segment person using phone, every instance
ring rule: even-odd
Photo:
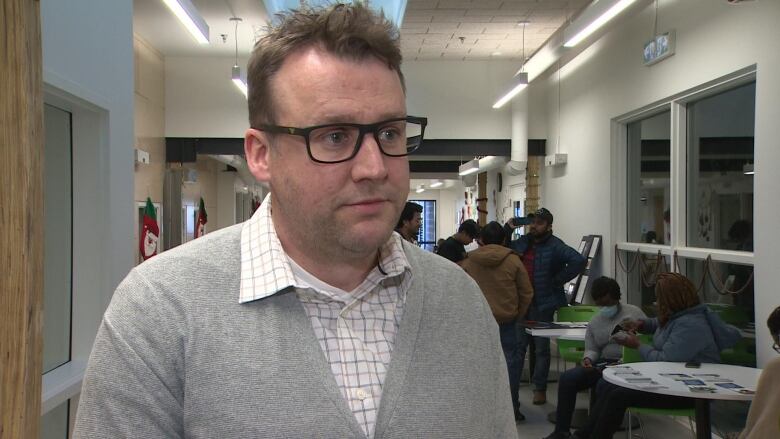
[[[586,259],[576,250],[566,244],[553,233],[553,215],[547,208],[541,208],[529,215],[526,220],[530,220],[529,233],[509,243],[509,247],[520,255],[534,289],[534,296],[525,319],[543,322],[552,322],[557,309],[567,304],[563,285],[579,274],[586,266]],[[520,333],[520,363],[523,364],[528,347],[533,343],[535,354],[532,381],[534,386],[532,403],[536,405],[546,404],[546,389],[550,363],[550,339],[543,337],[533,337],[528,334]],[[512,219],[508,225],[514,229],[519,226]]]
[[[644,361],[720,363],[720,351],[734,345],[741,337],[738,329],[723,322],[719,317],[700,302],[696,288],[685,276],[677,273],[663,273],[658,275],[655,290],[658,307],[658,317],[649,319],[629,319],[620,323],[627,330],[622,337],[613,337],[616,343],[628,347],[638,349]],[[668,408],[688,408],[693,406],[693,399],[645,392],[613,385],[601,379],[597,385],[595,406],[591,411],[587,425],[575,433],[575,438],[609,438],[617,431],[628,407]],[[638,338],[632,331],[654,334],[652,344],[641,344]]]
[[[613,329],[617,327],[617,323],[627,318],[634,319],[645,318],[644,312],[636,306],[620,303],[621,295],[620,287],[614,279],[607,277],[600,277],[593,282],[590,292],[594,304],[600,307],[599,313],[592,318],[588,324],[585,340],[585,350],[581,365],[566,371],[560,376],[558,390],[558,403],[556,411],[556,429],[545,439],[560,439],[570,437],[570,427],[578,392],[593,387],[601,377],[604,365],[618,362],[622,354],[622,347],[612,339]]]
[[[774,438],[780,437],[780,356],[767,363],[764,367],[756,387],[756,393],[750,407],[745,427],[739,437],[741,439],[749,439]],[[773,349],[780,354],[780,307],[776,307],[769,317],[767,323],[773,342]]]

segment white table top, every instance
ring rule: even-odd
[[[586,328],[545,329],[538,329],[526,328],[526,332],[533,336],[548,338],[561,338],[569,340],[580,340],[578,341],[585,340]]]
[[[581,326],[586,326],[588,323],[578,322],[553,322],[560,325],[570,324],[581,327],[567,328],[525,328],[526,332],[531,335],[546,338],[560,338],[568,340],[573,340],[580,341],[584,340],[587,328]]]
[[[751,390],[755,391],[758,379],[761,373],[761,369],[730,365],[703,363],[700,368],[686,368],[684,363],[660,362],[640,362],[621,365],[629,367],[642,375],[625,375],[618,372],[627,370],[614,367],[608,367],[604,370],[603,377],[606,381],[622,387],[654,393],[693,398],[720,400],[733,400],[748,401],[753,399],[754,394],[744,394],[734,390],[719,387],[701,375],[706,374],[715,374],[722,378],[730,379],[734,383]],[[687,375],[694,379],[703,380],[705,385],[716,389],[714,393],[704,392],[692,392],[686,383],[676,380],[671,376],[662,376],[661,373],[674,373]],[[625,378],[646,377],[665,387],[659,388],[643,388],[639,383],[629,383]]]

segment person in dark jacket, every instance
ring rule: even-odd
[[[552,234],[553,215],[549,210],[542,208],[527,217],[531,220],[529,233],[510,243],[510,248],[520,254],[534,290],[534,296],[525,319],[534,321],[551,322],[556,311],[559,307],[566,305],[566,297],[562,286],[581,272],[585,266],[586,260],[581,254]],[[536,355],[532,380],[534,387],[533,403],[538,405],[546,403],[546,389],[550,363],[550,339],[540,337],[532,337],[521,330],[520,337],[520,360],[522,365],[528,345],[533,341]],[[513,228],[521,226],[510,219],[509,226]]]
[[[458,232],[454,235],[446,239],[438,248],[437,254],[446,258],[455,263],[459,263],[466,258],[466,254],[465,245],[471,244],[479,235],[480,227],[474,220],[465,220],[459,227]]]
[[[516,322],[519,317],[525,315],[533,295],[533,290],[520,257],[512,250],[504,246],[505,234],[503,227],[493,220],[480,230],[479,249],[473,251],[461,263],[462,268],[476,281],[487,301],[498,324],[500,339],[507,365],[512,401],[516,422],[526,419],[519,411],[519,388],[522,365],[519,359]]]
[[[624,346],[638,349],[644,361],[720,363],[720,351],[735,345],[741,336],[738,329],[723,322],[719,316],[700,303],[696,289],[686,277],[677,273],[663,273],[658,275],[656,286],[656,295],[658,306],[658,317],[649,319],[625,320],[620,325],[627,330],[654,334],[652,346],[641,344],[638,338],[630,332],[615,334],[614,341]],[[627,407],[670,408],[693,408],[693,400],[689,398],[645,392],[618,386],[607,382],[602,378],[597,385],[595,406],[590,413],[588,424],[574,434],[574,438],[611,438],[620,426]]]

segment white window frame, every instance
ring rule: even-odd
[[[109,102],[105,97],[95,94],[49,71],[44,71],[44,101],[71,113],[73,199],[71,314],[71,355],[69,361],[43,375],[41,416],[68,400],[73,399],[69,415],[72,422],[88,359],[97,330],[112,293],[101,246],[102,236],[106,233],[108,192],[103,189],[109,186],[108,157],[105,151],[108,142]]]
[[[718,262],[746,265],[754,265],[754,253],[728,250],[693,247],[687,246],[687,191],[687,104],[734,88],[756,80],[756,64],[617,117],[611,121],[611,169],[617,183],[612,186],[611,200],[613,219],[612,234],[618,250],[656,255],[660,251],[662,255],[672,256],[676,253],[681,258],[704,260],[709,257]],[[627,203],[628,173],[627,159],[628,151],[627,129],[630,123],[644,119],[667,109],[671,109],[670,158],[670,229],[671,238],[668,244],[662,245],[627,241],[628,221]]]

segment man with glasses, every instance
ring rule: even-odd
[[[393,230],[409,191],[408,154],[421,145],[427,119],[407,115],[397,28],[360,4],[293,11],[257,43],[248,66],[250,127],[245,134],[245,158],[254,177],[270,186],[270,195],[247,223],[229,227],[162,254],[133,270],[116,292],[101,325],[84,382],[75,437],[516,437],[506,373],[496,323],[476,284],[459,268],[404,241]]]

